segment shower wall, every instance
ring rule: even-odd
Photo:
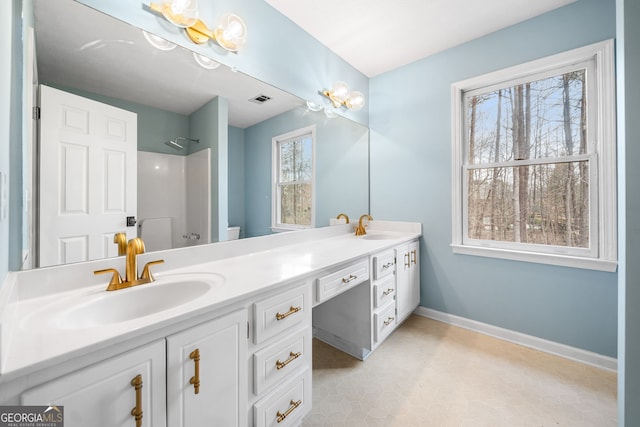
[[[210,224],[208,220],[210,216],[210,149],[206,149],[187,156],[138,151],[138,223],[148,218],[170,217],[172,225],[172,247],[176,248],[206,243],[210,243]],[[200,235],[200,239],[195,238]]]

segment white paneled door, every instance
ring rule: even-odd
[[[40,90],[41,121],[40,125],[39,230],[39,266],[44,266],[97,259],[117,255],[117,246],[113,243],[114,233],[127,232],[127,240],[136,236],[136,227],[127,227],[127,217],[135,217],[137,209],[137,114],[42,85]]]

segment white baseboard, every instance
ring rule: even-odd
[[[419,307],[413,312],[415,314],[459,327],[477,332],[517,344],[597,367],[613,371],[617,371],[617,359],[607,356],[547,340],[533,336],[480,322],[454,315],[423,307]]]

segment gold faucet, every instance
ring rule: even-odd
[[[348,216],[344,213],[340,213],[336,218],[336,219],[345,218],[346,222],[346,224],[349,224],[350,221]]]
[[[114,273],[106,289],[108,291],[118,290],[148,283],[155,281],[150,271],[150,266],[162,263],[165,260],[158,260],[149,262],[144,266],[142,275],[138,277],[137,264],[137,255],[141,254],[145,252],[144,242],[139,238],[135,238],[128,241],[126,248],[125,281],[124,282],[118,270],[114,268],[94,271],[94,274]]]
[[[126,254],[127,241],[126,238],[126,233],[122,232],[119,232],[114,234],[114,238],[113,243],[117,244],[118,248],[118,256],[121,256]]]
[[[358,236],[366,235],[366,230],[364,225],[363,224],[363,219],[367,218],[370,222],[374,219],[368,214],[363,214],[359,219],[359,223],[355,230],[355,235]]]

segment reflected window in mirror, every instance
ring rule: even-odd
[[[274,231],[280,231],[314,227],[315,223],[315,126],[310,126],[279,135],[272,138],[272,157],[273,161],[272,196],[273,205],[272,214],[272,227]]]

